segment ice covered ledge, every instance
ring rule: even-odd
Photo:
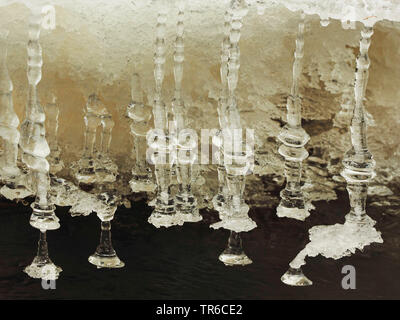
[[[282,5],[292,11],[302,10],[307,14],[317,14],[322,19],[330,18],[345,21],[358,21],[368,24],[385,19],[391,21],[400,21],[400,3],[396,0],[322,0],[246,0],[250,6],[255,6],[260,11],[275,6]],[[152,0],[134,0],[130,1],[126,0],[107,1],[103,0],[93,0],[85,4],[84,1],[74,0],[3,0],[0,4],[5,6],[16,3],[20,3],[32,8],[36,6],[53,5],[61,6],[78,12],[85,8],[95,8],[100,11],[112,8],[121,8],[125,5],[131,5],[140,8],[146,6],[156,7],[156,1]],[[208,0],[190,0],[190,8],[193,10],[207,10],[219,8],[230,1],[228,0],[218,1]],[[171,1],[171,6],[173,5],[173,1]],[[113,12],[106,11],[110,14]]]
[[[280,185],[283,162],[277,152],[278,146],[276,139],[285,116],[285,101],[290,88],[295,37],[300,9],[306,13],[305,49],[304,68],[300,86],[304,102],[303,115],[306,129],[312,138],[306,147],[311,153],[306,170],[307,189],[318,199],[334,198],[333,188],[340,169],[338,164],[349,145],[349,134],[346,128],[335,127],[332,120],[339,111],[343,96],[353,82],[355,57],[358,52],[361,22],[368,23],[377,22],[370,50],[371,66],[366,105],[371,119],[368,131],[370,148],[377,162],[377,183],[387,184],[400,175],[400,137],[394,134],[400,118],[399,99],[400,66],[396,63],[400,46],[400,15],[398,1],[306,1],[262,1],[251,0],[249,14],[244,18],[242,31],[240,79],[237,92],[243,125],[256,130],[256,175],[250,178],[246,191],[253,198],[252,203],[269,202],[258,176],[269,175]],[[39,85],[39,93],[42,104],[51,102],[51,93],[56,94],[60,109],[59,140],[66,168],[82,154],[84,126],[83,108],[89,95],[97,90],[115,120],[111,150],[121,172],[126,173],[128,181],[132,166],[129,132],[129,120],[126,116],[126,107],[130,101],[130,78],[134,71],[140,75],[148,104],[152,104],[154,89],[153,62],[156,16],[156,2],[148,0],[94,0],[88,1],[76,0],[34,1],[2,0],[0,4],[0,28],[9,30],[9,53],[8,66],[14,86],[14,105],[19,118],[23,120],[27,94],[26,63],[27,19],[31,5],[53,5],[56,13],[56,29],[43,31],[40,39],[43,50],[43,78]],[[185,56],[184,97],[194,129],[218,127],[216,107],[220,86],[219,68],[224,12],[228,4],[224,1],[204,0],[192,0],[188,2],[185,26]],[[164,91],[166,103],[170,103],[173,95],[172,45],[176,30],[177,9],[172,0],[167,25],[167,59]],[[207,180],[202,193],[216,194],[216,179],[215,166],[205,173]],[[340,20],[358,21],[355,29],[343,29]],[[325,29],[321,26],[320,19],[333,19]],[[260,3],[264,3],[264,14],[260,15]]]

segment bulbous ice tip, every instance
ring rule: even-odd
[[[305,276],[302,271],[301,268],[292,268],[290,267],[286,273],[281,277],[281,281],[285,284],[291,286],[309,286],[313,284],[312,281]]]
[[[43,232],[47,230],[55,230],[60,228],[59,218],[54,214],[55,208],[54,204],[47,207],[40,206],[35,201],[31,206],[33,210],[30,219],[30,225],[35,228],[40,230]]]

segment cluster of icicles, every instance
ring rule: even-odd
[[[101,221],[100,243],[94,254],[89,257],[89,262],[100,268],[117,268],[125,266],[113,248],[111,241],[111,221],[121,200],[108,186],[117,179],[118,168],[110,156],[109,151],[114,123],[110,114],[96,94],[89,95],[85,109],[85,142],[82,158],[71,166],[74,182],[59,178],[55,175],[64,167],[57,142],[58,110],[56,98],[43,109],[38,100],[37,85],[41,81],[42,49],[39,42],[42,15],[40,10],[33,10],[29,21],[28,72],[29,93],[25,118],[18,131],[19,120],[14,111],[12,101],[12,83],[6,67],[6,46],[7,32],[1,32],[2,61],[0,68],[0,134],[4,143],[0,172],[2,187],[0,191],[5,197],[19,199],[34,195],[30,224],[41,231],[37,255],[24,271],[31,277],[50,280],[58,278],[61,268],[53,264],[48,255],[46,232],[60,227],[54,205],[70,205],[72,215],[87,214],[95,210]],[[156,227],[169,227],[202,220],[191,186],[196,179],[193,151],[196,146],[189,140],[173,140],[168,130],[168,109],[163,101],[162,90],[166,49],[165,24],[167,19],[168,1],[159,0],[154,61],[155,94],[153,107],[144,104],[139,74],[133,74],[131,85],[131,102],[127,108],[127,114],[131,121],[131,133],[133,137],[136,161],[132,171],[130,186],[133,192],[155,192],[154,209],[148,221]],[[220,130],[212,140],[218,151],[218,173],[219,189],[213,200],[214,208],[219,212],[220,221],[210,226],[216,229],[223,227],[231,231],[227,247],[219,257],[226,266],[245,265],[253,263],[243,250],[240,233],[254,229],[257,225],[248,215],[249,208],[244,201],[245,178],[249,172],[247,164],[254,152],[245,146],[239,152],[231,146],[241,128],[236,95],[240,64],[240,38],[243,18],[249,11],[245,0],[233,0],[227,8],[224,17],[224,35],[221,47],[221,64],[220,71],[222,88],[218,105]],[[310,230],[310,243],[291,261],[289,270],[281,277],[283,282],[290,285],[311,285],[311,281],[303,275],[301,268],[307,256],[322,255],[337,258],[349,254],[373,242],[382,242],[380,235],[373,227],[375,222],[367,216],[365,207],[368,184],[373,177],[375,163],[368,149],[366,137],[366,119],[363,103],[368,77],[369,63],[368,50],[373,32],[371,25],[362,28],[354,91],[354,107],[338,114],[351,113],[351,149],[344,155],[342,176],[346,179],[351,208],[344,225],[318,226]],[[305,15],[301,13],[294,56],[292,88],[287,100],[287,122],[278,136],[280,142],[279,153],[284,157],[286,184],[280,195],[281,200],[276,212],[278,216],[304,220],[312,207],[303,194],[301,186],[302,162],[309,156],[305,146],[310,137],[301,126],[301,97],[299,91],[299,79],[302,72]],[[182,98],[182,78],[184,70],[184,23],[185,1],[181,0],[178,6],[178,17],[174,56],[175,92],[172,107],[175,130],[184,130],[187,125],[184,102]],[[155,127],[162,135],[154,135],[152,139],[155,182],[150,167],[146,160],[147,136],[149,124],[154,118]],[[172,145],[187,155],[187,160],[177,163],[169,159]],[[171,193],[171,176],[176,175],[180,189],[174,197]],[[97,127],[101,127],[100,150],[95,150]],[[83,191],[82,185],[93,187],[91,192]],[[263,12],[263,1],[259,1],[259,14]],[[20,148],[22,163],[17,160]],[[159,157],[166,157],[166,161],[157,161]],[[69,202],[71,198],[78,199],[73,203]],[[48,125],[45,132],[45,119]],[[325,20],[320,24],[328,25]]]

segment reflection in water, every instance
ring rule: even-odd
[[[226,248],[219,257],[219,260],[228,266],[240,265],[244,266],[252,263],[252,259],[248,258],[243,249],[242,244],[242,240],[240,234],[233,231],[231,231],[228,241],[228,244]]]
[[[49,257],[47,240],[46,239],[46,230],[38,232],[40,233],[38,244],[37,254],[30,265],[25,268],[24,272],[33,278],[39,279],[50,280],[54,280],[58,279],[59,275],[62,271],[62,269],[54,264]]]
[[[124,267],[125,264],[119,259],[112,245],[111,236],[111,221],[101,221],[101,230],[100,243],[96,249],[95,253],[88,258],[89,262],[95,265],[99,268],[119,268]]]

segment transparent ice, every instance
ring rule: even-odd
[[[174,63],[175,94],[172,104],[172,108],[174,117],[175,129],[179,138],[177,142],[177,154],[176,169],[179,186],[178,192],[175,196],[175,206],[177,214],[181,216],[182,220],[186,222],[197,222],[202,220],[197,204],[197,200],[192,191],[194,176],[193,171],[196,158],[196,154],[194,150],[197,146],[197,142],[185,138],[189,137],[182,133],[188,128],[186,118],[186,110],[182,96],[182,83],[184,64],[184,18],[185,0],[178,1],[178,10],[177,33],[175,41]]]
[[[164,0],[158,0],[158,8],[156,32],[156,36],[154,60],[155,96],[153,112],[155,127],[157,134],[154,139],[154,144],[155,150],[152,161],[155,165],[155,172],[157,184],[157,191],[154,210],[148,220],[152,224],[156,227],[170,227],[176,225],[182,225],[184,222],[179,214],[178,216],[175,211],[175,203],[174,198],[171,192],[171,170],[173,162],[170,152],[175,143],[168,134],[168,114],[166,106],[162,99],[162,85],[165,73],[164,69],[166,45],[165,42],[166,25],[168,9],[168,1]]]
[[[365,112],[363,102],[367,85],[370,62],[368,54],[373,28],[369,26],[364,26],[361,32],[360,51],[357,61],[356,78],[354,89],[354,102],[353,115],[350,128],[352,148],[345,154],[343,161],[344,168],[341,174],[346,179],[350,202],[350,212],[346,215],[344,224],[337,224],[329,226],[315,226],[309,230],[310,241],[306,246],[295,258],[290,264],[289,270],[282,276],[281,280],[288,285],[312,285],[311,281],[302,273],[301,268],[304,264],[307,256],[314,257],[320,254],[327,258],[338,259],[355,253],[356,249],[361,250],[372,243],[383,243],[381,233],[374,228],[376,222],[366,214],[366,203],[369,182],[375,175],[374,170],[375,162],[371,154],[368,150],[366,131],[367,127]]]
[[[242,240],[240,234],[230,230],[230,236],[228,240],[228,244],[225,250],[220,254],[219,259],[222,262],[227,266],[231,266],[240,265],[244,266],[252,263],[252,261],[245,253],[242,246]]]
[[[150,192],[154,191],[155,187],[153,180],[151,168],[149,166],[146,161],[146,156],[147,144],[146,137],[147,133],[150,128],[150,122],[152,118],[152,110],[150,106],[144,105],[143,100],[143,95],[139,73],[133,73],[131,81],[131,96],[132,100],[127,109],[127,114],[131,121],[130,131],[134,142],[134,152],[135,164],[132,170],[132,178],[129,183],[133,192]]]
[[[256,227],[256,223],[247,215],[249,208],[244,201],[245,178],[248,173],[248,166],[249,160],[253,155],[251,150],[249,150],[247,144],[243,143],[239,112],[235,92],[237,86],[240,64],[240,54],[239,43],[242,24],[242,20],[247,13],[248,9],[246,1],[232,1],[230,9],[231,20],[229,38],[230,45],[229,50],[229,57],[227,61],[227,66],[223,64],[226,59],[223,43],[221,74],[221,79],[224,79],[225,72],[227,72],[227,92],[228,98],[224,109],[224,80],[222,80],[223,88],[222,98],[219,111],[220,115],[220,125],[226,125],[222,131],[223,141],[223,154],[226,173],[227,197],[225,204],[220,210],[221,221],[211,225],[213,229],[224,228],[233,231],[237,233],[250,231]],[[230,17],[226,13],[225,18],[226,24]]]
[[[94,93],[89,96],[84,110],[85,132],[84,150],[82,158],[72,165],[72,171],[74,176],[78,183],[90,185],[114,182],[118,173],[118,167],[110,157],[109,152],[112,136],[112,130],[114,126],[114,122],[111,115],[96,93]],[[96,135],[99,127],[101,131],[101,139],[99,145],[99,150],[96,149]]]
[[[305,201],[303,192],[301,188],[301,184],[302,162],[308,157],[308,153],[304,147],[310,138],[301,125],[301,97],[299,93],[299,81],[302,71],[302,63],[304,52],[304,22],[305,16],[302,11],[296,41],[296,49],[294,55],[295,59],[293,65],[293,76],[291,92],[287,100],[287,123],[282,129],[278,137],[282,144],[279,148],[279,152],[285,159],[285,166],[284,166],[286,181],[285,189],[280,192],[281,200],[277,210],[278,217],[284,217],[293,218],[299,220],[305,220],[309,215],[310,206]]]
[[[28,69],[27,73],[28,77],[29,89],[28,99],[26,107],[26,117],[21,126],[21,133],[20,146],[22,150],[22,160],[29,169],[30,181],[30,188],[36,196],[34,203],[31,204],[33,211],[30,221],[32,226],[41,230],[53,230],[59,228],[59,220],[54,213],[55,207],[49,200],[49,196],[48,191],[50,187],[49,168],[49,164],[46,158],[50,153],[50,149],[45,138],[45,126],[44,128],[45,116],[44,111],[38,100],[37,93],[37,86],[41,79],[42,75],[41,69],[43,64],[42,57],[42,50],[39,41],[42,17],[41,12],[36,10],[32,12],[29,23],[29,38],[27,47],[28,55]]]
[[[21,172],[17,165],[18,147],[20,136],[19,129],[18,131],[19,120],[14,110],[12,94],[13,90],[13,85],[8,72],[7,63],[7,39],[9,31],[7,30],[1,30],[0,33],[0,137],[3,141],[3,154],[0,155],[0,179],[6,183],[13,183],[16,178],[21,174]]]
[[[228,69],[229,51],[231,44],[229,38],[230,34],[232,14],[228,9],[224,15],[224,36],[221,47],[221,64],[220,69],[221,89],[220,97],[218,103],[218,116],[220,129],[213,138],[213,143],[217,148],[217,152],[216,156],[218,163],[217,167],[218,177],[218,192],[214,197],[212,201],[215,210],[219,212],[221,220],[223,219],[227,206],[228,190],[226,182],[226,170],[224,164],[224,160],[223,153],[224,155],[223,142],[224,142],[223,131],[227,126],[226,112],[228,93]]]
[[[44,108],[46,116],[46,123],[45,121],[46,129],[46,137],[49,143],[50,150],[50,154],[48,158],[50,166],[50,174],[55,174],[63,169],[64,165],[63,160],[61,160],[61,149],[58,144],[58,128],[59,112],[59,108],[56,96],[52,93],[51,102],[46,104]]]

